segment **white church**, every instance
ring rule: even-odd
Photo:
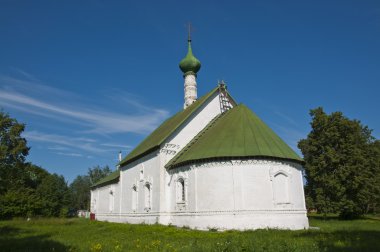
[[[253,112],[243,104],[238,104],[230,95],[223,83],[198,99],[196,78],[201,66],[200,61],[193,56],[190,37],[188,43],[188,53],[178,66],[183,71],[185,96],[184,109],[165,121],[122,160],[118,163],[118,170],[94,185],[91,190],[91,210],[97,220],[115,222],[140,223],[185,226],[200,230],[214,229],[223,230],[232,229],[241,230],[265,228],[292,229],[292,230],[309,228],[304,194],[302,168],[303,160]]]

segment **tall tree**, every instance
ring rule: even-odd
[[[376,140],[375,142],[370,145],[370,150],[369,161],[373,176],[372,178],[373,182],[370,186],[371,186],[371,199],[367,207],[367,211],[370,212],[375,213],[379,213],[380,211],[380,140]]]
[[[26,139],[21,136],[26,125],[18,123],[16,119],[10,117],[1,111],[0,114],[0,218],[22,217],[29,216],[57,216],[61,214],[62,210],[66,208],[68,201],[67,185],[63,177],[55,174],[51,174],[44,169],[27,162],[26,164],[25,159],[28,154],[29,150]]]
[[[96,183],[97,182],[101,179],[111,174],[112,172],[108,166],[106,166],[102,167],[98,165],[88,169],[88,175],[90,179],[91,185]]]
[[[101,179],[111,174],[112,172],[108,166],[102,167],[98,165],[88,169],[87,175],[78,175],[70,185],[71,201],[71,208],[77,210],[89,210],[90,206],[90,187]]]
[[[62,175],[53,174],[49,174],[48,176],[43,177],[40,184],[36,187],[36,193],[41,200],[42,204],[41,213],[42,216],[54,216],[56,217],[60,215],[62,209],[68,206],[69,195],[67,183]]]
[[[10,187],[15,186],[17,187],[20,180],[22,176],[25,158],[28,154],[29,149],[26,141],[21,135],[26,125],[18,123],[16,119],[12,118],[7,114],[0,110],[0,195],[6,192]]]
[[[307,138],[300,141],[298,145],[304,155],[305,165],[305,174],[307,181],[306,189],[307,197],[313,202],[313,206],[320,212],[325,213],[337,213],[344,218],[353,218],[363,214],[367,211],[375,192],[379,188],[375,184],[375,179],[378,174],[379,170],[373,166],[377,159],[372,155],[376,155],[373,147],[375,139],[371,134],[371,130],[367,126],[363,126],[358,120],[351,120],[346,117],[340,112],[335,112],[329,115],[325,113],[321,107],[309,111],[312,118],[311,125],[312,129]]]
[[[72,209],[79,210],[89,209],[90,205],[90,189],[91,185],[90,178],[88,175],[78,175],[70,185],[71,200],[71,204],[70,205]]]

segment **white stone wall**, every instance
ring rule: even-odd
[[[299,229],[308,228],[308,221],[306,215],[301,166],[290,162],[250,160],[246,161],[213,162],[200,165],[190,165],[170,171],[167,178],[171,199],[170,211],[172,215],[168,222],[180,226],[188,226],[192,228],[203,229],[215,228],[220,229],[247,229],[268,228]],[[178,204],[176,200],[178,187],[175,182],[182,177],[186,182],[186,205]],[[284,201],[283,191],[288,197]]]
[[[107,200],[104,195],[104,193],[100,193],[99,198],[102,202],[102,208],[97,209],[96,216],[97,220],[103,220],[119,222],[142,223],[154,223],[158,221],[158,215],[160,204],[160,169],[159,152],[157,151],[147,155],[144,157],[121,168],[120,180],[116,187],[121,189],[117,193],[117,199],[115,196],[115,210],[111,213],[106,211]],[[134,191],[134,187],[136,186],[135,199],[133,195]],[[150,189],[150,193],[148,193],[147,186],[148,185]],[[96,190],[91,193],[96,195]],[[98,191],[104,191],[103,187]]]
[[[120,183],[116,183],[108,185],[101,187],[99,187],[91,191],[91,213],[99,214],[107,216],[112,216],[109,218],[113,219],[115,215],[117,215],[120,211],[119,207],[120,207],[119,203],[120,193]]]

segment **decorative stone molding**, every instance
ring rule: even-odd
[[[171,143],[166,143],[164,146],[164,148],[173,149],[178,149],[176,150],[180,149],[180,145]]]
[[[180,149],[180,145],[171,143],[166,143],[162,148],[159,152],[167,155],[175,155],[178,151]]]
[[[270,180],[273,181],[274,177],[281,173],[288,177],[290,179],[292,175],[292,173],[290,169],[289,170],[289,166],[287,169],[281,168],[277,168],[277,169],[273,167],[271,167],[269,171]]]
[[[174,182],[175,180],[175,190],[176,200],[175,209],[178,211],[186,211],[188,204],[188,185],[188,173],[184,173],[182,174],[176,174],[175,177]],[[177,191],[180,190],[180,184],[179,186],[180,181],[184,181],[183,182],[184,189],[183,187],[184,193],[184,201],[178,199],[182,197],[182,191]]]
[[[174,211],[152,212],[147,213],[141,212],[125,212],[120,214],[100,213],[97,215],[102,216],[125,216],[129,215],[134,216],[141,216],[146,215],[150,216],[154,215],[158,216],[179,215],[211,215],[209,216],[216,215],[243,215],[258,214],[262,215],[271,214],[282,214],[286,215],[293,214],[305,214],[308,212],[303,209],[249,209],[247,210],[236,210],[206,211],[189,211],[185,213],[184,212]]]
[[[231,160],[220,160],[210,161],[195,163],[191,164],[192,169],[193,168],[201,168],[206,167],[204,168],[210,167],[223,166],[227,166],[234,165],[232,166],[245,165],[249,165],[253,164],[258,165],[256,164],[268,165],[266,164],[275,165],[289,165],[289,163],[281,161],[272,160],[258,159],[233,159]]]
[[[182,212],[186,211],[187,207],[187,206],[186,202],[177,202],[175,207],[176,211]]]
[[[191,166],[180,166],[182,167],[173,168],[175,169],[168,170],[168,174],[171,175],[176,175],[177,173],[177,177],[181,172],[181,174],[190,171],[188,170],[192,170],[194,168]],[[186,175],[182,175],[186,177],[188,176]]]

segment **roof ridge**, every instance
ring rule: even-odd
[[[224,113],[222,113],[213,118],[195,137],[176,155],[164,166],[168,169],[171,165],[173,163],[185,153],[186,153],[187,150],[200,139],[202,135],[203,135],[210,129],[211,129],[214,124],[229,111],[233,109],[233,108]]]
[[[239,105],[229,110],[225,113],[220,115],[211,122],[175,156],[164,166],[169,169],[184,165],[197,160],[208,160],[218,158],[243,158],[254,157],[258,158],[262,157],[293,161],[301,164],[303,161],[291,147],[284,142],[280,137],[251,110],[243,104]]]
[[[153,131],[146,137],[121,161],[119,163],[120,166],[123,166],[136,160],[142,157],[159,148],[159,147],[166,139],[172,135],[175,131],[179,127],[195,113],[196,113],[201,106],[219,89],[216,87],[208,93],[201,97],[195,102],[185,109],[178,112],[163,122]]]

